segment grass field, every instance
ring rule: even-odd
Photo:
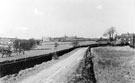
[[[134,55],[135,51],[135,50],[129,47],[97,47],[99,48],[94,48],[93,51],[94,57],[95,55],[93,62],[94,60],[94,68],[97,81],[97,83],[135,83],[135,53]]]
[[[37,56],[45,54],[52,53],[56,51],[58,51],[66,49],[73,47],[72,42],[58,42],[59,45],[58,46],[55,50],[54,45],[55,42],[45,42],[43,43],[41,44],[43,45],[38,46],[35,48],[29,51],[25,51],[25,55],[22,54],[18,56],[17,55],[16,53],[12,53],[11,57],[6,57],[6,56],[3,58],[1,58],[1,53],[0,56],[0,62],[7,61],[8,60],[12,60],[24,58],[30,57]],[[86,45],[94,43],[94,41],[83,41],[78,43],[80,44],[78,45]]]
[[[45,43],[44,43],[40,46],[38,46],[35,48],[29,51],[25,51],[25,55],[21,54],[22,55],[17,55],[16,53],[12,53],[11,57],[8,57],[4,56],[4,58],[1,58],[1,53],[0,56],[0,62],[2,62],[8,60],[12,60],[24,58],[36,56],[40,56],[39,55],[51,53],[55,51],[58,51],[70,48],[73,46],[69,43],[71,42],[62,42],[64,43],[60,42],[59,41],[59,45],[55,50],[54,47],[54,42],[47,42]]]
[[[88,45],[96,43],[95,41],[81,41],[80,40],[79,45]]]

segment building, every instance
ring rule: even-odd
[[[13,44],[13,43],[15,40],[15,38],[8,38],[0,37],[0,44],[2,45],[6,45]]]
[[[5,48],[9,48],[10,45],[10,49],[13,50],[13,42],[17,39],[15,38],[10,38],[0,37],[0,49],[4,47]]]
[[[79,41],[84,41],[89,39],[87,38],[80,37],[74,36],[64,36],[62,37],[53,37],[55,38],[47,37],[42,37],[42,41],[45,42],[49,42],[50,40],[50,42],[52,41],[55,42],[53,41],[57,42],[55,41],[60,42],[66,42]]]
[[[115,41],[121,42],[123,44],[128,44],[132,46],[135,46],[135,34],[133,33],[125,33],[127,34],[116,35],[115,39],[117,40]]]
[[[15,38],[10,38],[0,37],[0,45],[8,45],[12,46],[14,41],[17,39]]]
[[[44,42],[48,42],[51,41],[52,38],[50,37],[42,37],[42,41]]]
[[[79,41],[84,41],[86,39],[82,37],[72,36],[63,36],[65,37],[61,37],[53,38],[53,41],[66,42]]]

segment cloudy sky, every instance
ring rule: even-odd
[[[135,0],[0,0],[0,36],[3,37],[8,37],[29,38],[40,38],[43,36],[51,36],[53,37],[67,35],[71,36],[74,35],[85,37],[100,37],[106,30],[108,28],[112,26],[116,27],[116,29],[118,33],[129,32],[135,32]]]

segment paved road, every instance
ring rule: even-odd
[[[80,49],[76,52],[72,54],[72,55],[65,59],[55,64],[49,68],[42,71],[36,74],[25,79],[18,83],[65,83],[64,80],[66,76],[72,69],[75,65],[79,64],[79,63],[83,57],[85,52],[86,52],[87,48],[82,48]]]

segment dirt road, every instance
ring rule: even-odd
[[[87,49],[88,48],[84,48],[80,49],[69,57],[55,64],[51,67],[40,72],[32,76],[28,77],[28,78],[23,80],[17,83],[65,83],[66,79],[67,81],[66,76],[71,73],[75,65],[76,67],[77,63],[78,65],[79,63],[83,57],[85,52]]]

